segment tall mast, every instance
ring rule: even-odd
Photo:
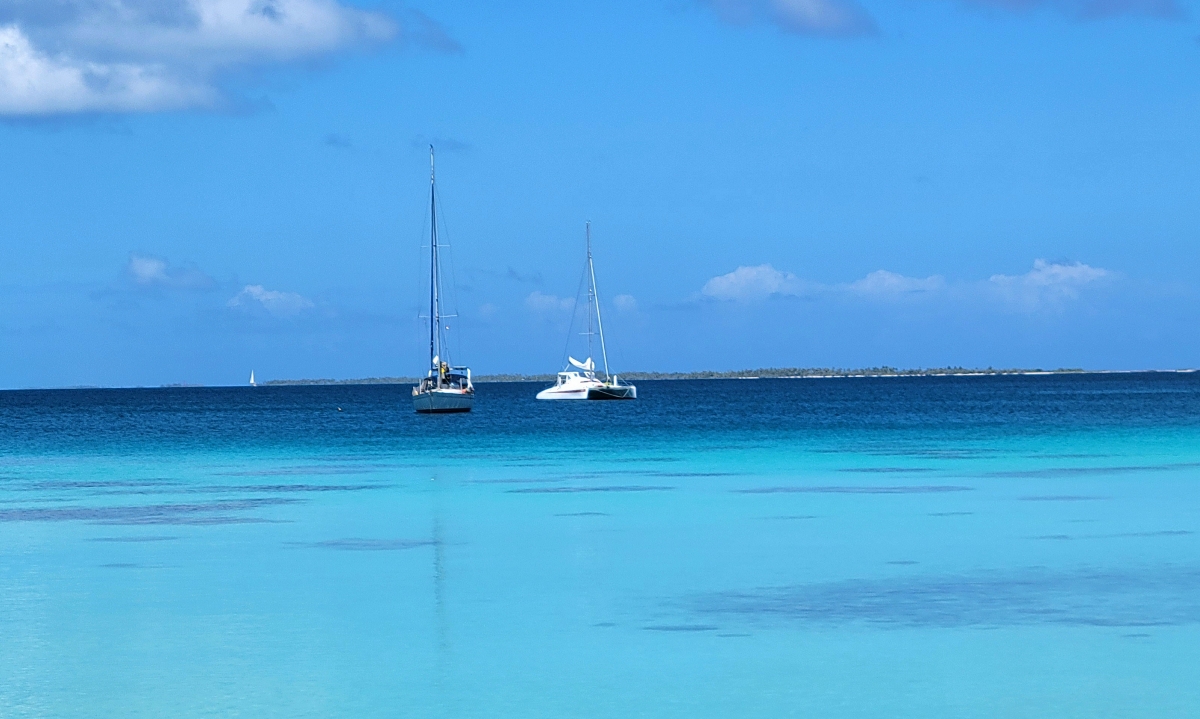
[[[594,280],[589,279],[588,294],[587,324],[588,350],[588,360],[594,356],[593,349],[593,315],[595,298],[594,295]],[[586,226],[588,271],[591,278],[590,221],[587,221]]]
[[[597,326],[600,338],[606,381],[609,377],[609,371],[601,317],[601,313],[600,302],[596,285],[592,255],[590,231],[590,220],[587,224],[587,259],[590,282],[590,298],[594,303]],[[589,314],[589,327],[590,325],[590,312]]]
[[[435,370],[434,361],[439,355],[438,341],[440,320],[438,289],[438,249],[436,211],[435,180],[434,147],[430,144],[431,186],[431,264],[430,305],[430,364]],[[440,373],[437,373],[438,382],[440,386]]]

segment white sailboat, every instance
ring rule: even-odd
[[[252,370],[250,374],[249,382],[249,386],[253,387],[257,386],[255,379],[254,371]]]
[[[450,363],[444,333],[446,329],[442,324],[442,301],[437,224],[436,183],[433,145],[430,149],[431,179],[430,206],[431,231],[430,242],[431,257],[430,272],[430,368],[426,376],[412,391],[414,410],[419,413],[450,413],[471,411],[474,393],[470,368],[463,366],[454,366]]]
[[[591,244],[590,227],[589,221],[586,227],[587,261],[585,272],[588,288],[587,328],[588,346],[588,358],[582,362],[568,355],[568,367],[557,374],[556,384],[537,393],[536,398],[540,400],[636,400],[636,386],[621,382],[617,376],[610,375],[601,315],[601,311],[596,284]],[[593,337],[598,335],[600,341],[602,358],[604,366],[604,380],[597,377],[595,363],[592,356]],[[593,319],[595,323],[593,332]]]

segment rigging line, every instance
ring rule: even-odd
[[[421,221],[421,227],[418,239],[413,250],[416,261],[410,264],[413,280],[410,287],[423,289],[425,284],[425,266],[424,258],[426,246],[425,239],[427,233],[429,216],[422,203],[420,211]],[[424,300],[417,300],[416,305],[416,319],[420,320],[425,319],[431,321],[422,313],[421,306]],[[418,292],[418,297],[424,292]],[[426,324],[424,321],[419,324]]]
[[[429,216],[428,205],[422,203],[416,206],[420,208],[419,212],[421,219],[420,231],[417,236],[418,240],[412,250],[416,256],[416,261],[409,266],[409,270],[412,274],[413,280],[411,287],[422,288],[422,295],[426,280],[425,273],[426,268],[425,259],[426,242]],[[426,318],[421,309],[424,300],[417,302],[416,318]]]
[[[604,337],[601,315],[600,300],[595,280],[594,265],[591,248],[590,220],[587,225],[588,268],[590,273],[592,295],[595,302],[595,307],[596,317],[605,368],[606,381],[610,378],[607,354]]]
[[[456,267],[454,257],[453,244],[448,240],[438,245],[448,250],[451,273],[450,299],[453,313],[443,317],[458,317],[459,304],[457,293]],[[447,357],[452,356],[462,349],[460,335],[451,333],[445,336],[447,348]],[[447,219],[443,204],[439,195],[436,199],[438,212],[443,230],[443,234],[448,237],[450,236]],[[456,344],[452,346],[449,344],[452,336]]]
[[[560,366],[565,368],[568,367],[567,359],[569,355],[571,340],[573,336],[573,329],[575,320],[579,310],[579,297],[583,290],[584,283],[586,282],[586,264],[583,273],[581,273],[580,280],[574,299],[574,303],[570,321],[565,345]]]

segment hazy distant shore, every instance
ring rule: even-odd
[[[856,369],[818,368],[769,368],[721,372],[713,371],[685,372],[633,372],[619,373],[620,377],[631,381],[646,380],[745,379],[793,379],[816,378],[953,376],[1035,375],[1076,374],[1099,372],[1114,372],[1106,370],[1087,370],[1075,368],[1060,368],[1051,370],[1022,368],[987,369],[954,367],[912,369],[900,369],[889,367],[875,367]],[[417,377],[376,377],[357,379],[302,379],[270,380],[260,384],[273,386],[290,385],[338,385],[405,384],[417,382]],[[521,374],[474,375],[473,381],[481,383],[492,382],[553,382],[555,374],[525,375]],[[1134,371],[1192,371],[1188,370],[1129,370]]]

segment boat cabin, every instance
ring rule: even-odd
[[[466,368],[449,368],[443,367],[436,376],[431,370],[430,375],[421,380],[419,391],[427,391],[437,389],[449,389],[466,390],[472,387],[469,372],[465,374],[454,371]]]

